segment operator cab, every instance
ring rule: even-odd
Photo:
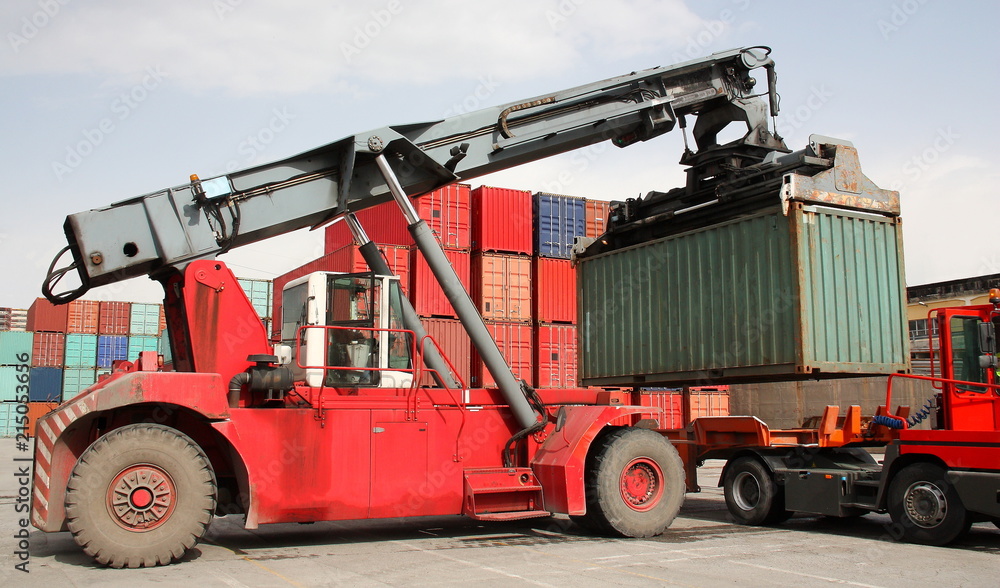
[[[291,347],[293,360],[290,367],[295,381],[303,381],[310,387],[357,387],[408,388],[413,383],[413,333],[402,329],[400,310],[402,296],[398,277],[363,273],[316,272],[286,284],[282,294],[281,335],[282,343]]]

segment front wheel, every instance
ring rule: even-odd
[[[723,483],[725,499],[729,512],[738,523],[746,525],[763,525],[776,523],[786,519],[791,513],[785,510],[783,488],[776,483],[770,471],[759,461],[751,457],[741,457],[732,462],[727,468]]]
[[[971,519],[953,486],[946,481],[946,471],[937,465],[926,463],[917,463],[904,468],[895,475],[889,487],[888,508],[892,521],[900,526],[902,538],[910,542],[936,546],[948,544],[966,532],[971,527]]]
[[[216,478],[207,456],[189,437],[174,429],[160,425],[140,423],[126,426],[107,433],[87,449],[78,460],[69,479],[65,501],[68,526],[76,542],[99,563],[115,568],[163,565],[178,559],[201,538],[212,518],[216,502]]]
[[[661,435],[649,430],[628,428],[616,431],[606,436],[595,449],[589,460],[586,475],[587,515],[573,518],[584,527],[627,537],[648,537],[660,534],[673,522],[683,501],[685,489],[684,469],[676,449]]]

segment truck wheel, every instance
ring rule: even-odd
[[[971,527],[971,520],[956,491],[946,480],[945,470],[937,465],[926,463],[917,463],[904,468],[895,475],[889,487],[888,510],[893,522],[900,526],[903,539],[910,542],[938,546],[950,543],[966,532]]]
[[[775,481],[770,471],[757,459],[750,457],[741,457],[732,462],[726,469],[726,474],[723,485],[726,504],[730,513],[738,523],[746,525],[763,525],[776,523],[787,519],[792,514],[784,509],[784,491]]]
[[[660,534],[673,522],[683,501],[685,489],[685,476],[682,463],[676,449],[662,436],[650,430],[627,428],[609,434],[602,440],[589,461],[586,477],[587,516],[572,519],[586,528],[628,537],[648,537]]]
[[[120,428],[103,435],[81,455],[72,472],[68,483],[65,503],[68,525],[76,542],[99,563],[115,568],[163,565],[178,559],[201,538],[212,519],[216,501],[216,478],[207,456],[188,436],[163,425],[139,423]]]

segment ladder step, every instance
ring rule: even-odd
[[[472,514],[468,515],[475,520],[486,521],[511,521],[545,517],[551,516],[550,512],[542,510],[532,510],[530,511],[522,511]]]

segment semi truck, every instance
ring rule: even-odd
[[[145,275],[162,283],[173,366],[166,370],[156,352],[143,352],[36,423],[31,522],[43,532],[69,531],[83,550],[101,564],[116,567],[154,566],[176,561],[199,540],[215,515],[242,515],[249,530],[262,524],[459,514],[490,522],[563,515],[596,532],[643,538],[664,532],[678,513],[686,490],[697,490],[697,462],[712,457],[727,456],[727,494],[747,523],[762,523],[801,506],[788,480],[823,464],[832,450],[842,471],[862,458],[854,446],[914,440],[880,479],[868,461],[848,485],[888,485],[889,495],[946,505],[951,518],[960,499],[968,516],[1000,516],[982,490],[979,500],[916,467],[932,455],[949,474],[968,464],[949,462],[948,451],[910,436],[904,407],[891,412],[889,398],[874,419],[864,420],[854,406],[840,419],[832,408],[817,430],[771,431],[755,418],[701,419],[682,430],[660,430],[631,392],[590,387],[534,390],[514,376],[412,199],[439,187],[602,141],[625,147],[681,127],[686,140],[689,117],[695,149],[688,148],[689,182],[706,186],[730,178],[749,186],[762,176],[790,183],[861,174],[855,158],[830,156],[845,144],[817,138],[807,150],[792,153],[767,124],[779,107],[771,50],[755,46],[717,53],[703,59],[639,72],[441,120],[380,128],[352,136],[283,160],[207,179],[195,175],[176,186],[67,216],[64,228],[68,244],[53,261],[42,291],[53,303],[67,303],[95,287]],[[271,341],[233,273],[217,257],[234,248],[298,229],[321,226],[343,216],[372,271],[353,274],[319,272],[290,283],[284,289],[280,341]],[[459,317],[498,388],[469,388],[424,330],[385,262],[352,213],[391,200],[397,202],[417,246]],[[992,405],[993,430],[974,439],[996,437],[996,375],[988,375],[975,405],[949,397],[941,410],[969,413]],[[924,511],[887,506],[879,489],[870,507],[913,519]],[[984,427],[989,418],[944,420],[945,431],[962,436],[962,426]],[[741,138],[720,146],[717,134],[731,122],[746,128]],[[830,193],[833,207],[848,203],[849,193],[833,185]],[[985,326],[981,362],[996,362]],[[979,467],[970,484],[997,483]],[[754,72],[764,73],[767,87],[758,90]],[[930,536],[941,538],[935,526],[924,524]],[[861,508],[861,497],[841,508]],[[74,274],[79,285],[60,284]],[[429,373],[436,385],[420,386]]]

